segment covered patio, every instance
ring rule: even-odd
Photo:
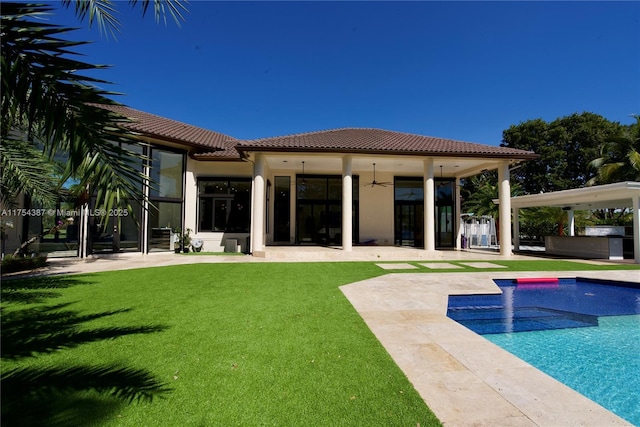
[[[421,257],[433,257],[437,249],[461,249],[460,218],[460,180],[490,170],[498,170],[500,208],[503,217],[508,218],[510,210],[510,168],[519,163],[537,157],[535,153],[502,147],[497,147],[378,129],[346,128],[241,142],[236,147],[243,160],[253,163],[251,229],[251,253],[259,257],[272,252],[271,247],[291,245],[335,246],[343,259],[359,245],[406,246],[421,250]],[[506,221],[501,224],[500,235],[511,243],[511,224]],[[500,247],[501,255],[511,255],[511,244]]]
[[[519,210],[524,208],[539,207],[559,207],[567,212],[569,228],[569,236],[575,236],[575,225],[574,210],[614,209],[631,208],[633,220],[633,254],[634,263],[640,264],[640,182],[621,182],[616,183],[554,192],[511,197],[511,206],[513,213],[514,241],[514,250],[520,249],[519,231]]]

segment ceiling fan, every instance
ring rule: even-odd
[[[371,187],[373,187],[377,185],[384,187],[385,187],[392,184],[391,182],[380,182],[376,181],[376,167],[375,169],[376,164],[374,162],[373,165],[373,181],[365,185],[371,185]]]

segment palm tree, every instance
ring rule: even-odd
[[[625,181],[640,181],[640,115],[633,115],[637,122],[628,127],[623,134],[617,136],[610,139],[600,149],[601,156],[590,163],[590,166],[597,169],[597,176],[588,182],[588,185],[611,183]]]
[[[1,20],[2,74],[1,106],[2,112],[0,156],[1,177],[0,200],[4,205],[13,203],[21,192],[32,200],[45,203],[54,200],[62,184],[70,178],[97,196],[96,207],[110,209],[119,200],[134,200],[143,197],[139,189],[146,179],[138,170],[143,157],[126,147],[141,144],[134,133],[126,129],[127,119],[100,106],[118,104],[109,97],[117,94],[97,88],[110,82],[88,76],[86,72],[107,68],[78,61],[72,48],[86,43],[65,40],[65,36],[71,29],[40,21],[41,15],[50,14],[54,9],[50,6],[23,3],[3,2]],[[119,24],[114,16],[115,8],[110,0],[63,0],[62,5],[66,7],[74,6],[79,20],[87,19],[90,26],[96,24],[105,33],[116,34]],[[144,15],[152,3],[157,21],[169,14],[177,21],[182,18],[183,3],[178,0],[130,0],[130,5],[140,4]],[[55,158],[65,158],[64,168],[57,168]]]
[[[490,172],[477,175],[471,178],[465,189],[466,196],[463,205],[464,212],[472,212],[476,217],[485,216],[492,216],[495,220],[497,237],[498,241],[500,240],[499,233],[499,213],[500,209],[498,204],[494,203],[494,200],[499,199],[499,193],[498,178],[496,172]],[[511,186],[511,197],[521,193],[521,186],[514,182]]]

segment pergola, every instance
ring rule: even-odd
[[[544,206],[559,207],[567,211],[570,237],[574,235],[574,220],[573,211],[578,210],[613,209],[632,208],[634,262],[640,265],[640,182],[620,182],[618,183],[553,192],[512,197],[511,206],[513,214],[514,236],[514,242],[515,250],[519,249],[519,209]]]

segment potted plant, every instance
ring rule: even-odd
[[[179,228],[175,228],[173,237],[174,241],[174,250],[176,254],[181,252],[188,253],[191,245],[191,239],[190,235],[192,230],[188,228],[183,231]]]
[[[191,243],[191,239],[190,235],[192,231],[191,229],[187,228],[182,235],[182,248],[184,253],[188,253],[190,249]]]

